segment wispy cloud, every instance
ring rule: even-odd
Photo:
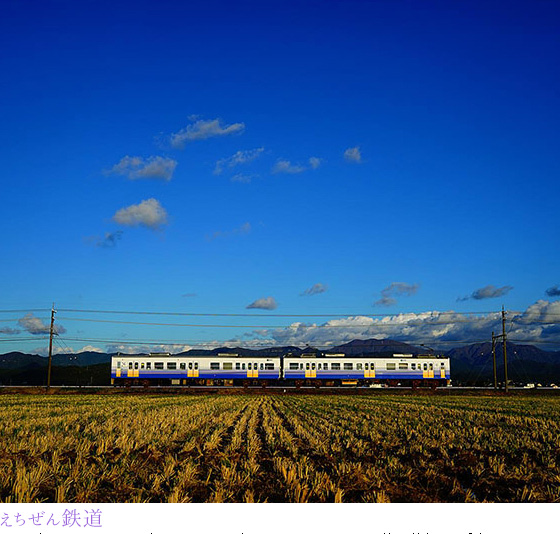
[[[177,161],[170,158],[158,156],[152,156],[145,159],[141,157],[137,156],[132,157],[127,155],[109,170],[104,174],[113,174],[125,176],[130,180],[147,179],[157,179],[167,181],[171,180],[177,165]]]
[[[93,244],[95,246],[101,248],[115,248],[118,242],[122,237],[124,231],[118,230],[114,232],[107,232],[102,236],[94,236],[86,238],[86,241]]]
[[[321,283],[316,283],[311,287],[307,289],[300,294],[300,296],[312,296],[314,295],[323,293],[327,291],[328,287],[328,286]]]
[[[238,151],[230,157],[221,159],[217,161],[214,171],[214,174],[218,175],[222,173],[225,168],[233,168],[237,166],[249,163],[253,161],[259,157],[264,151],[264,146],[259,148],[242,151]]]
[[[206,120],[199,119],[179,131],[170,135],[170,143],[173,148],[180,149],[184,148],[186,143],[215,137],[219,137],[242,133],[245,128],[245,123],[236,123],[229,125],[223,125],[220,119]]]
[[[503,296],[510,292],[513,288],[513,286],[494,287],[494,285],[488,285],[472,292],[471,295],[457,298],[458,302],[466,301],[471,299],[476,300],[483,300],[487,299],[496,298]]]
[[[238,173],[233,176],[229,179],[233,182],[243,183],[247,184],[252,182],[252,180],[259,177],[259,175],[257,174],[252,174]]]
[[[236,235],[244,235],[249,234],[252,228],[250,222],[244,222],[241,226],[228,231],[217,231],[206,237],[210,241],[217,239]]]
[[[0,334],[11,335],[15,335],[20,333],[21,332],[19,329],[15,329],[8,327],[4,327],[0,328]]]
[[[273,310],[277,308],[277,303],[273,297],[267,297],[261,298],[256,300],[250,304],[245,307],[248,309],[256,309]]]
[[[404,296],[410,296],[416,294],[419,288],[419,284],[408,284],[400,282],[394,282],[381,291],[381,296],[382,298],[375,302],[374,305],[387,307],[397,304],[397,301],[395,297]]]
[[[304,172],[307,168],[305,166],[294,164],[287,160],[283,160],[279,159],[273,167],[271,172],[274,174],[283,173],[292,174],[296,174]]]
[[[25,316],[18,320],[18,324],[25,330],[29,333],[34,335],[49,334],[50,332],[50,325],[44,322],[39,318],[34,316],[31,312],[25,315]],[[56,334],[62,334],[66,332],[66,329],[60,324],[54,324],[54,330]]]
[[[344,155],[344,159],[349,162],[356,163],[361,163],[362,158],[360,149],[359,145],[355,147],[349,148],[345,150]]]
[[[310,157],[309,160],[309,164],[311,168],[311,169],[315,170],[319,168],[322,162],[322,161],[320,158],[316,157]]]
[[[557,285],[554,286],[546,290],[546,294],[551,297],[555,297],[560,296],[560,287]]]
[[[143,201],[138,204],[119,209],[113,217],[113,221],[124,226],[143,226],[150,229],[155,230],[159,229],[167,223],[168,219],[168,215],[166,211],[156,199],[152,198]]]

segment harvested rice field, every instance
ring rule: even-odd
[[[6,502],[560,502],[560,399],[555,397],[508,397],[400,395],[367,396],[200,395],[194,396],[152,395],[6,395],[0,396],[0,501]]]

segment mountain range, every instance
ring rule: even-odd
[[[507,342],[508,378],[515,383],[540,383],[545,384],[560,383],[560,352],[544,351],[532,345],[523,345]],[[75,354],[57,354],[52,357],[52,371],[53,383],[103,385],[109,383],[109,369],[111,354],[96,352],[83,352]],[[491,343],[478,343],[457,347],[443,354],[450,358],[453,384],[479,385],[492,383],[493,371]],[[16,352],[0,355],[0,384],[44,384],[47,358],[41,356]],[[383,356],[396,353],[411,354],[431,354],[432,350],[424,346],[417,346],[402,342],[388,339],[371,339],[367,340],[354,340],[330,349],[328,353],[343,353],[350,356],[370,355]],[[299,355],[303,353],[320,352],[312,347],[301,348],[292,346],[260,349],[230,348],[218,348],[210,350],[195,349],[180,353],[182,355],[213,355],[231,353],[247,355],[273,356],[288,353]],[[503,366],[502,343],[497,343],[496,348],[497,371],[498,381],[503,380]]]

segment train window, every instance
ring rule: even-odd
[[[248,366],[248,370],[252,370],[252,364],[250,362],[246,365]]]
[[[274,364],[272,363],[265,363],[264,367],[266,371],[267,370],[274,370]]]
[[[198,362],[195,362],[194,365],[195,370],[198,370],[199,366],[198,367]]]
[[[193,369],[193,362],[189,362],[188,366],[190,371],[191,370]]]
[[[167,365],[167,369],[170,370],[175,370],[177,369],[177,365],[176,362],[168,362]]]
[[[297,364],[299,363],[289,363],[289,369],[292,370],[298,370],[299,365]]]
[[[323,368],[324,366],[324,370],[328,370],[328,363],[325,362]]]
[[[332,363],[331,368],[333,370],[340,370],[340,363]]]
[[[151,368],[151,362],[147,362],[146,365],[146,369],[150,370]]]
[[[164,365],[163,362],[155,362],[154,364],[154,368],[157,369],[164,369]]]
[[[128,368],[131,369],[133,368],[133,366],[132,362],[129,362],[129,364]]]
[[[303,363],[301,363],[300,366],[300,370],[303,370]]]
[[[230,362],[224,362],[222,366],[223,370],[232,370],[233,368],[233,364]]]
[[[145,364],[143,361],[141,364],[141,369],[144,369],[145,368]]]
[[[370,363],[370,369],[373,370],[375,369],[375,365],[374,363]]]
[[[396,364],[394,363],[386,363],[386,369],[389,370],[396,370]]]
[[[236,370],[240,370],[241,369],[241,365],[240,362],[236,362],[236,367],[235,365]]]
[[[444,369],[445,367],[445,363],[443,362],[441,362],[441,368]]]
[[[432,370],[433,370],[433,363],[429,363],[429,369]]]
[[[258,366],[256,362],[253,364],[253,369],[256,370],[258,369]]]
[[[424,363],[423,365],[423,369],[426,370],[427,370],[427,363]]]
[[[244,363],[242,363],[242,370],[245,370],[246,368],[246,364]]]
[[[416,368],[416,363],[411,363],[411,370],[415,370]]]
[[[218,370],[220,369],[220,365],[219,362],[211,362],[210,365],[210,370]]]
[[[306,364],[306,370],[309,370],[310,368],[310,364],[308,361]]]
[[[263,370],[264,368],[264,364],[262,363],[260,363],[260,370]]]
[[[316,369],[316,364],[313,362],[311,365],[311,369],[314,370]]]
[[[353,370],[353,364],[351,363],[344,363],[343,366],[344,370]]]
[[[399,363],[399,369],[402,370],[407,370],[408,368],[408,364],[406,363]]]
[[[139,366],[138,362],[135,362],[134,367],[136,369],[140,368],[139,367]]]
[[[186,364],[185,362],[181,362],[180,364],[180,368],[181,370],[185,370],[186,368]]]
[[[318,367],[317,365],[318,370],[322,370],[322,364],[320,363],[318,363]]]
[[[363,364],[361,363],[357,363],[356,367],[358,371],[359,370],[362,370],[363,368]]]
[[[369,369],[369,365],[370,364],[366,363],[363,365],[365,366],[365,370],[368,370]]]

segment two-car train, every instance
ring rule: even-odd
[[[174,355],[167,353],[154,353],[147,355],[116,354],[111,359],[111,385],[169,385],[178,386],[201,385],[241,385],[246,387],[252,385],[338,386],[363,386],[375,384],[386,384],[390,386],[433,387],[444,386],[450,384],[450,359],[431,354],[427,355],[395,354],[391,357],[351,356],[340,354],[311,354],[271,356],[249,356],[228,353],[202,356]]]

